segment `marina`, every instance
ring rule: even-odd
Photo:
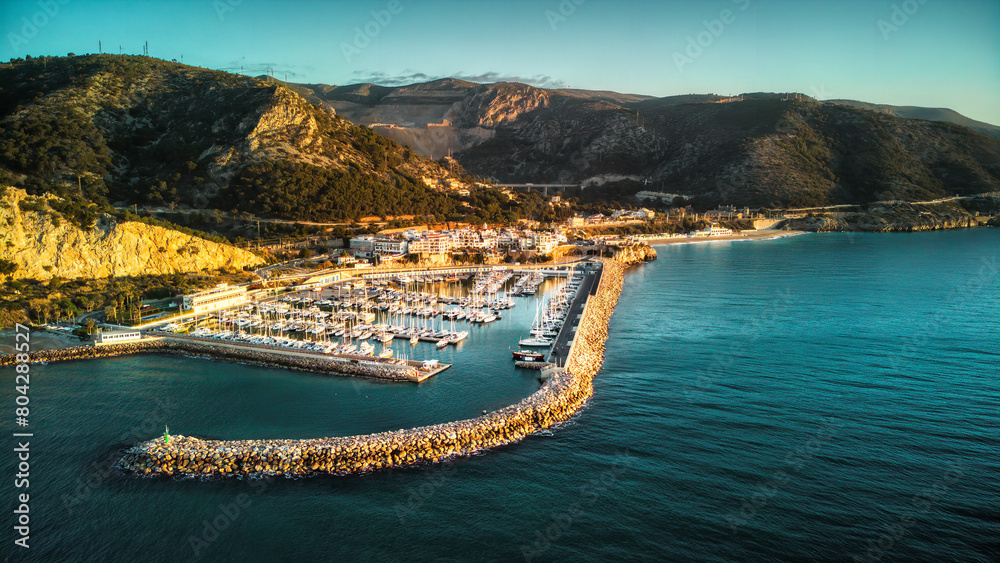
[[[256,295],[241,304],[188,318],[185,322],[166,322],[146,328],[142,335],[194,342],[209,346],[220,346],[329,359],[330,372],[339,372],[344,364],[370,363],[390,369],[394,366],[409,367],[414,371],[405,379],[420,382],[449,368],[454,362],[442,362],[431,353],[459,346],[476,330],[487,330],[525,297],[532,300],[537,311],[529,331],[535,337],[534,348],[522,351],[521,360],[542,361],[565,323],[568,304],[584,279],[575,263],[560,268],[530,269],[491,268],[463,274],[407,272],[364,279],[345,280],[277,295]],[[547,280],[555,284],[545,307],[536,297]],[[418,348],[422,344],[433,345],[432,349]]]
[[[608,323],[621,289],[626,262],[613,259],[587,267],[580,280],[569,313],[574,322],[565,324],[556,341],[569,345],[565,358],[565,369],[544,369],[540,389],[518,403],[470,419],[396,431],[356,436],[295,440],[206,440],[184,436],[149,440],[127,450],[117,464],[120,469],[142,475],[201,476],[228,477],[250,475],[278,475],[347,474],[393,467],[437,462],[514,442],[569,418],[588,400],[593,390],[592,380],[602,365]],[[641,260],[656,256],[651,250]],[[597,291],[594,282],[599,282],[601,291]],[[598,271],[611,273],[598,276]],[[593,291],[578,291],[593,287]]]

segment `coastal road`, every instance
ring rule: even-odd
[[[572,303],[564,325],[560,331],[555,343],[549,354],[548,361],[560,366],[564,365],[575,335],[586,300],[596,289],[600,279],[602,265],[597,264],[583,266],[584,278]]]

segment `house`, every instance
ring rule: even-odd
[[[95,341],[95,346],[110,344],[115,344],[132,341],[140,340],[142,337],[140,330],[116,330],[112,331],[98,331]]]

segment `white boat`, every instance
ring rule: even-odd
[[[546,348],[550,347],[555,343],[552,339],[541,337],[530,338],[518,340],[521,347],[542,347]]]
[[[442,349],[446,347],[449,343],[449,341],[447,340],[442,339],[437,342],[436,346],[438,349]]]

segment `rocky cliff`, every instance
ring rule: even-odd
[[[992,191],[1000,185],[1000,140],[958,125],[976,124],[951,111],[914,111],[893,113],[818,101],[803,95],[757,93],[728,98],[711,95],[692,95],[661,98],[569,90],[547,90],[519,84],[478,85],[445,80],[396,88],[344,87],[327,90],[328,100],[342,116],[363,124],[379,123],[379,132],[436,159],[450,152],[468,171],[504,182],[582,184],[581,197],[599,198],[591,188],[607,179],[618,179],[604,192],[619,197],[646,190],[685,194],[700,199],[705,206],[721,203],[754,206],[809,206],[889,200],[922,200]]]
[[[979,227],[988,224],[988,220],[981,220],[957,203],[953,202],[944,202],[933,204],[915,204],[902,202],[874,204],[863,211],[830,215],[821,215],[791,219],[784,222],[782,228],[799,231],[820,232],[909,232]]]
[[[82,229],[51,210],[47,203],[58,198],[28,196],[23,189],[6,188],[0,203],[0,257],[18,265],[13,278],[45,280],[58,276],[66,279],[192,272],[260,265],[263,261],[256,255],[229,245],[216,243],[166,228],[135,222],[119,222],[113,217],[105,215],[90,229]]]
[[[633,265],[657,259],[657,251],[647,244],[635,244],[623,245],[615,248],[614,259],[619,262],[626,265]]]

